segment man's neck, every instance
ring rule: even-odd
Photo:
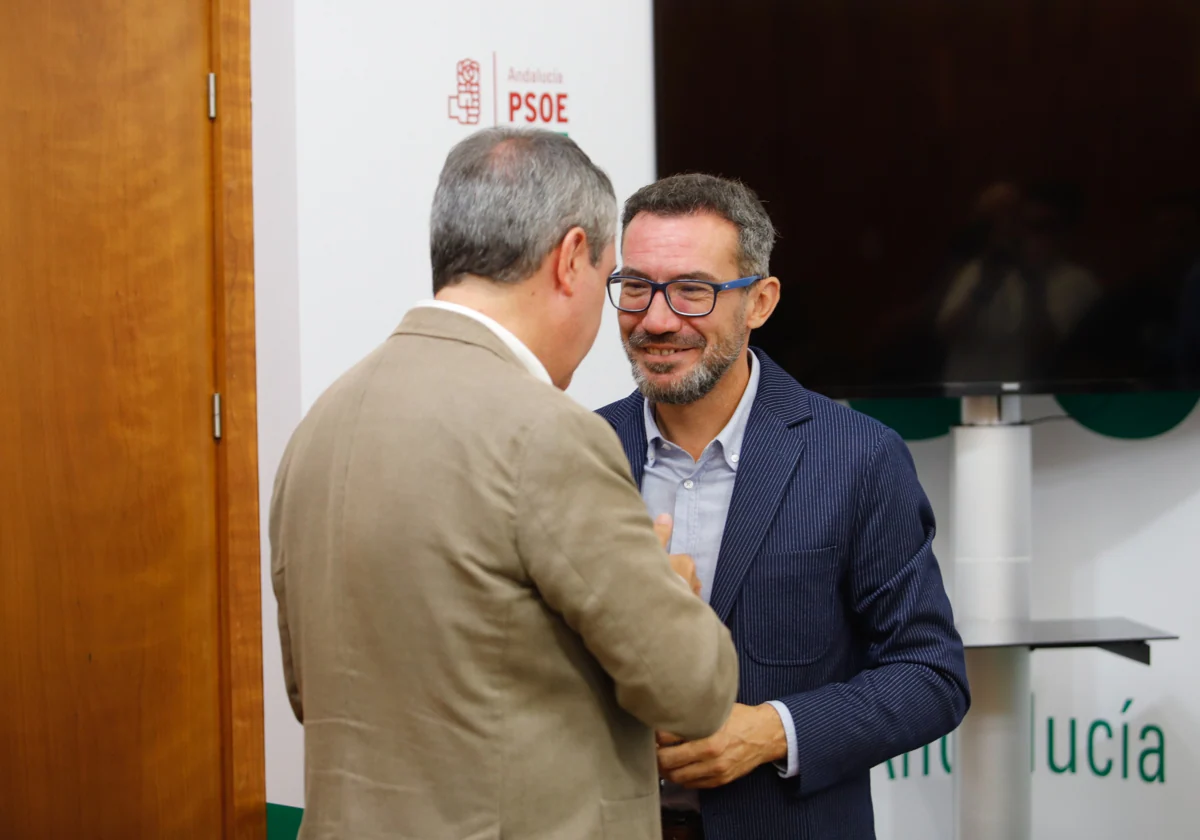
[[[531,316],[535,308],[528,299],[517,292],[518,286],[508,286],[483,279],[467,278],[451,286],[444,288],[435,295],[436,300],[467,307],[492,319],[510,332],[536,356],[554,377],[554,371],[547,361],[545,350],[546,338],[539,326],[537,319]]]
[[[696,460],[729,422],[745,392],[750,379],[750,361],[748,348],[740,360],[732,366],[709,393],[695,402],[683,405],[654,404],[655,416],[659,429],[666,439],[688,452]]]

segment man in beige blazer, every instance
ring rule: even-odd
[[[306,840],[591,840],[648,840],[661,836],[654,729],[696,740],[718,731],[731,710],[737,687],[736,655],[726,628],[684,581],[688,558],[668,558],[646,512],[618,440],[606,422],[562,393],[597,334],[614,257],[616,202],[609,180],[570,139],[549,132],[489,129],[467,138],[449,154],[433,203],[431,241],[435,300],[413,309],[389,339],[332,385],[298,426],[278,470],[271,510],[272,571],[287,684],[294,711],[305,727],[306,809],[300,835]]]

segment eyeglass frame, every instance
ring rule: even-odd
[[[606,295],[610,302],[618,311],[633,314],[639,314],[649,311],[656,294],[661,291],[668,306],[677,316],[690,318],[705,317],[714,311],[719,293],[726,290],[748,287],[765,278],[760,275],[753,275],[721,283],[701,280],[682,278],[664,282],[655,282],[643,277],[628,275],[613,274],[608,277],[606,285]],[[675,309],[667,292],[669,286],[681,283],[707,286],[713,289],[712,307],[705,313],[683,313]],[[623,308],[612,299],[610,291],[614,280],[630,280],[646,284],[650,287],[651,293],[645,308],[634,310]]]

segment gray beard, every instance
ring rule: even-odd
[[[627,341],[624,348],[631,363],[633,377],[639,390],[646,399],[653,403],[672,405],[686,405],[700,400],[710,392],[738,359],[746,345],[749,333],[747,329],[717,345],[704,346],[701,358],[697,365],[680,379],[667,385],[659,386],[648,380],[641,364],[636,361],[633,348]],[[651,373],[666,374],[672,370],[674,363],[646,362],[645,366]]]

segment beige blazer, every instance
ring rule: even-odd
[[[419,307],[384,344],[337,381],[316,403],[293,435],[278,472],[271,509],[272,570],[288,694],[305,731],[306,807],[302,840],[591,840],[649,840],[661,837],[653,728],[696,739],[718,730],[731,710],[737,687],[736,655],[726,628],[672,570],[658,543],[617,438],[606,422],[530,374],[488,327],[456,313]]]

